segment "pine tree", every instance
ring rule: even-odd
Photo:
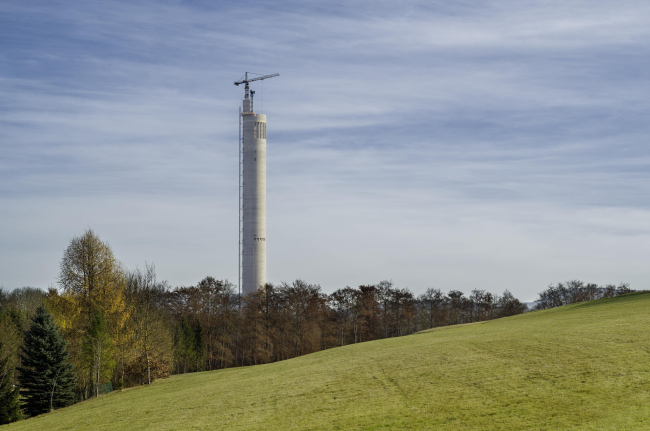
[[[25,332],[23,354],[21,354],[22,365],[19,369],[19,381],[24,398],[23,404],[24,410],[29,416],[34,416],[73,404],[76,398],[73,390],[76,380],[72,365],[68,362],[69,356],[66,343],[61,336],[52,316],[44,306],[40,306],[32,319],[29,330]]]
[[[9,363],[9,359],[7,356],[0,359],[0,425],[10,423],[20,419],[19,389],[13,387],[13,368]],[[2,344],[0,341],[0,351],[2,351]]]

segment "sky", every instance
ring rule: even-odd
[[[158,277],[174,286],[193,285],[208,275],[237,283],[238,247],[238,111],[244,90],[232,84],[248,72],[281,76],[254,83],[256,112],[267,114],[267,279],[274,283],[299,279],[322,286],[324,292],[388,280],[419,295],[430,287],[445,291],[483,289],[499,294],[506,290],[529,302],[550,284],[575,279],[602,284],[628,282],[633,289],[648,289],[650,242],[650,71],[650,2],[629,0],[467,1],[368,0],[279,2],[6,0],[0,3],[0,284],[8,289],[25,286],[56,287],[60,261],[70,241],[90,228],[109,245],[127,270],[155,264]]]

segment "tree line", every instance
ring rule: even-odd
[[[388,281],[356,288],[344,287],[326,295],[318,285],[299,280],[291,283],[268,284],[252,295],[240,297],[231,283],[208,276],[193,286],[170,287],[166,281],[157,281],[155,266],[147,264],[143,270],[126,270],[116,259],[109,245],[101,241],[91,229],[72,239],[61,260],[58,287],[45,292],[31,288],[16,289],[10,293],[0,293],[0,405],[5,395],[9,401],[17,398],[17,391],[3,382],[9,381],[21,388],[22,411],[4,418],[0,409],[0,423],[14,420],[22,414],[30,416],[116,389],[145,384],[175,374],[268,363],[291,358],[329,348],[384,338],[396,337],[435,327],[488,320],[523,313],[528,307],[507,291],[500,296],[476,288],[467,296],[457,289],[444,294],[440,289],[429,289],[419,296]],[[60,401],[31,406],[28,401],[35,390],[28,378],[39,365],[30,359],[30,330],[47,326],[56,348],[60,364],[49,364],[47,369],[62,370],[71,365],[60,382],[54,371],[48,384],[58,386]]]
[[[602,286],[592,283],[585,283],[579,280],[571,280],[564,283],[552,284],[545,290],[539,293],[535,309],[539,310],[588,301],[605,298],[609,298],[633,292],[628,283],[621,283],[617,286],[612,284]]]

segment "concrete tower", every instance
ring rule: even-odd
[[[243,225],[241,232],[241,269],[242,273],[241,286],[242,293],[246,295],[254,292],[266,284],[266,139],[266,115],[254,113],[253,104],[254,91],[249,90],[248,82],[279,75],[278,74],[255,78],[248,80],[248,72],[245,79],[235,84],[245,83],[245,95],[241,112],[242,126],[242,160],[241,209],[242,213],[241,221]]]
[[[242,116],[243,124],[243,200],[242,271],[242,293],[246,295],[253,292],[258,288],[266,284],[266,115],[254,113],[252,100],[246,97],[243,102]]]

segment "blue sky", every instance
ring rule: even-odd
[[[10,1],[0,3],[0,284],[7,288],[30,285],[45,288],[55,284],[60,260],[71,238],[90,227],[109,244],[127,269],[154,262],[159,276],[174,285],[192,285],[207,275],[237,280],[237,112],[244,90],[231,84],[247,71],[281,76],[255,85],[257,110],[268,115],[268,277],[273,283],[301,278],[321,285],[325,291],[388,279],[419,294],[429,287],[468,292],[477,287],[499,293],[507,288],[522,300],[531,300],[549,284],[574,278],[603,284],[629,282],[634,289],[648,288],[650,241],[650,172],[649,127],[650,3],[638,1],[348,1],[344,2]]]

